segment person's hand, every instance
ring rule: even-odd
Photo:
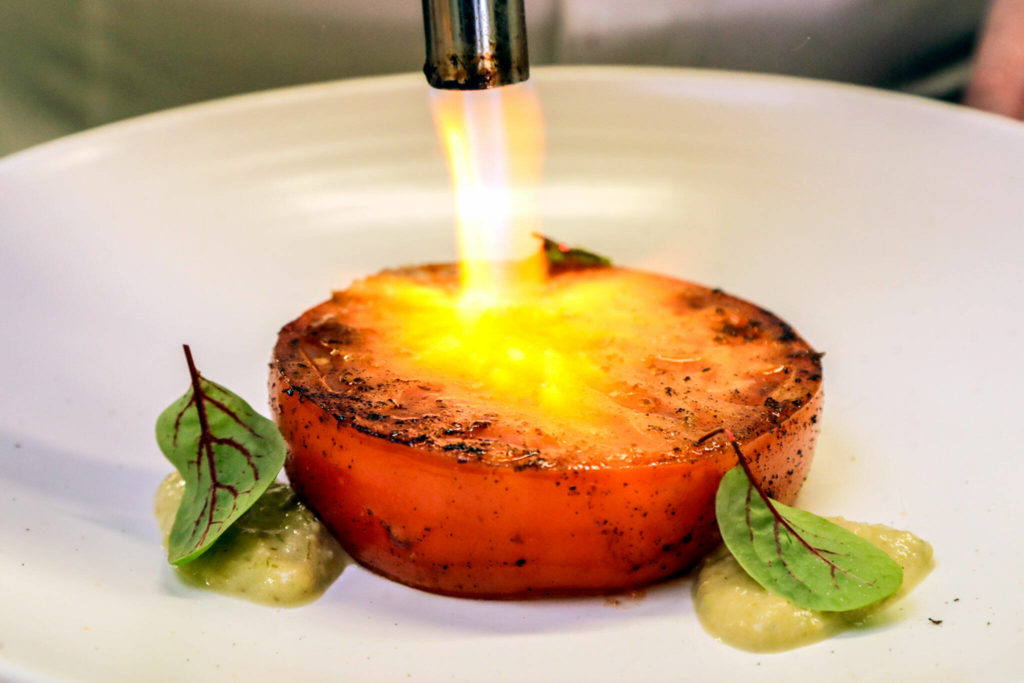
[[[973,73],[965,98],[965,104],[984,110],[1024,120],[1024,0],[994,0],[987,21],[974,62]]]

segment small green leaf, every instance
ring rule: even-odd
[[[160,415],[156,424],[156,434],[159,447],[185,481],[185,492],[171,530],[168,545],[169,562],[176,565],[184,564],[200,555],[259,498],[275,479],[285,461],[286,445],[275,423],[257,413],[241,398],[224,388],[203,378],[196,369],[189,348],[186,344],[185,353],[193,386]]]
[[[812,513],[792,508],[770,499],[753,483],[746,470],[744,460],[740,465],[727,472],[720,484],[716,499],[716,513],[721,534],[727,547],[746,572],[765,589],[803,608],[826,611],[845,611],[860,608],[892,595],[902,584],[902,568],[883,551],[868,541]]]
[[[577,247],[573,247],[541,235],[536,235],[543,240],[544,253],[549,264],[563,268],[570,269],[597,268],[611,266],[611,260],[607,258]]]

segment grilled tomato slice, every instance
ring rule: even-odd
[[[270,380],[272,409],[290,448],[286,469],[295,491],[314,509],[358,562],[389,578],[427,591],[485,599],[614,592],[643,586],[689,569],[718,542],[713,501],[720,478],[736,461],[720,440],[697,441],[706,433],[725,425],[735,433],[763,486],[777,499],[790,503],[804,481],[810,463],[822,401],[820,356],[790,326],[766,310],[716,290],[659,275],[612,267],[557,270],[541,290],[508,303],[482,307],[460,296],[456,266],[434,265],[387,271],[357,282],[283,327],[275,347]]]

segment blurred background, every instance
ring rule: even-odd
[[[324,80],[419,70],[424,54],[421,3],[411,0],[0,0],[0,156],[84,128],[152,111],[233,94]],[[789,74],[877,86],[956,101],[962,96],[970,74],[971,57],[983,23],[987,0],[526,0],[532,64],[634,64],[706,67]]]

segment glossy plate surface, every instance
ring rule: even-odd
[[[150,509],[152,491],[169,469],[151,437],[155,416],[188,385],[179,344],[190,342],[202,370],[262,408],[266,403],[266,364],[278,327],[356,276],[391,265],[453,259],[452,199],[419,75],[338,83],[247,96],[152,116],[67,138],[0,161],[0,377],[0,678],[36,680],[398,679],[428,680],[675,679],[869,680],[1023,678],[1024,558],[1018,547],[1024,465],[1022,409],[1024,126],[959,108],[855,88],[781,78],[678,70],[565,68],[539,71],[535,79],[547,118],[548,154],[542,207],[545,232],[612,256],[616,261],[722,287],[777,312],[825,352],[826,410],[818,456],[799,504],[816,512],[910,528],[935,545],[938,568],[885,625],[779,656],[737,652],[710,639],[696,622],[685,577],[631,597],[501,603],[460,600],[422,594],[350,566],[319,603],[293,610],[275,610],[185,588],[165,563]]]

